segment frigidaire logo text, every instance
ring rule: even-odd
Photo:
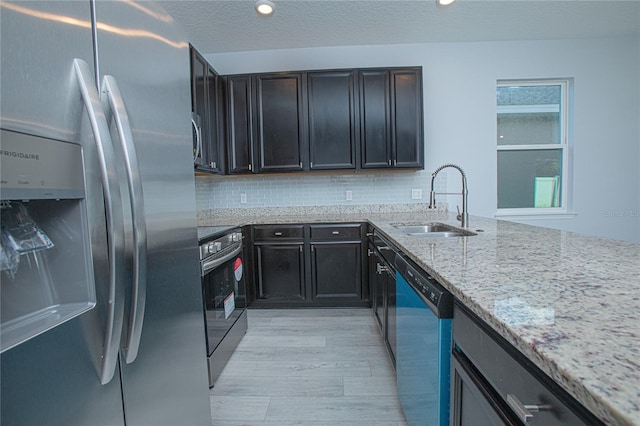
[[[25,152],[12,151],[2,150],[1,152],[3,156],[8,157],[25,159],[34,160],[38,160],[40,159],[38,154],[25,153]]]

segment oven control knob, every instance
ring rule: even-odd
[[[241,234],[239,233],[233,233],[232,236],[232,241],[235,242],[240,241],[241,239]]]
[[[207,245],[207,251],[209,254],[213,254],[218,252],[221,248],[221,243],[219,242],[212,242]]]

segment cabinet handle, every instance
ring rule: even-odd
[[[339,235],[339,231],[332,231],[332,234],[335,235]]]
[[[299,252],[302,253],[303,251],[303,247],[301,246],[299,246]]]
[[[522,422],[527,423],[531,419],[535,416],[531,412],[537,412],[547,410],[551,410],[552,406],[547,404],[533,405],[525,405],[513,394],[507,394],[507,402],[509,406],[513,409],[515,413]]]
[[[281,236],[283,235],[282,232],[274,232],[274,236]]]
[[[248,167],[249,171],[252,171],[252,166],[250,163]]]
[[[301,163],[300,161],[299,166],[302,170],[303,166],[302,161]]]
[[[392,165],[392,161],[390,160],[388,160],[388,165],[391,166]]]
[[[378,263],[376,263],[376,270],[377,274],[381,274],[384,272],[389,272],[389,268]]]

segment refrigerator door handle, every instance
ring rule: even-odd
[[[106,74],[102,84],[103,106],[108,115],[112,114],[115,122],[124,156],[133,226],[134,251],[133,256],[133,280],[132,297],[126,341],[123,349],[126,364],[132,364],[137,356],[140,343],[144,318],[146,299],[147,273],[147,231],[142,183],[136,149],[125,103],[115,78]]]
[[[107,321],[101,358],[102,363],[100,367],[100,380],[103,385],[109,383],[113,377],[116,369],[123,322],[124,304],[124,290],[122,286],[124,274],[124,226],[122,202],[115,164],[115,157],[109,131],[109,127],[103,112],[100,97],[96,88],[93,74],[88,64],[80,59],[74,59],[74,71],[91,126],[95,138],[104,196],[109,259],[109,284],[107,314]]]

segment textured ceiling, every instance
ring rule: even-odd
[[[192,42],[203,54],[255,50],[331,46],[409,43],[487,41],[599,37],[630,35],[640,35],[640,0],[612,1],[595,1],[505,0],[501,1],[459,0],[449,7],[438,7],[434,0],[369,0],[273,0],[277,9],[272,16],[264,17],[256,13],[253,0],[215,0],[181,1],[159,1],[185,29]]]

